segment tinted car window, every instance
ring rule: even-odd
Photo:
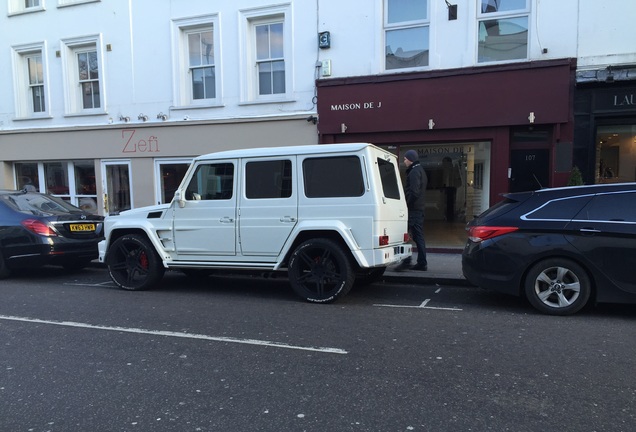
[[[233,197],[233,191],[234,165],[231,163],[220,163],[216,164],[203,164],[198,166],[186,190],[186,199],[191,200],[207,200],[230,199]]]
[[[382,184],[383,193],[386,198],[399,199],[400,197],[399,188],[396,171],[395,165],[390,162],[380,158],[377,159],[378,164],[378,168]]]
[[[6,194],[0,195],[0,198],[10,207],[23,213],[39,215],[44,214],[58,214],[77,213],[81,213],[80,209],[58,198],[46,195],[35,193],[22,193]]]
[[[364,191],[364,184],[360,159],[354,156],[338,157],[310,158],[303,160],[303,175],[305,187],[305,196],[312,198],[339,197],[355,197],[363,195]]]
[[[272,161],[247,162],[246,167],[246,197],[252,199],[275,198],[289,198],[292,193],[291,160],[274,160]]]
[[[636,222],[636,192],[619,193],[603,194],[598,195],[577,215],[576,219],[582,220],[601,221],[617,221]]]
[[[489,220],[504,214],[510,211],[518,206],[520,202],[519,200],[509,198],[505,198],[504,200],[494,205],[479,215],[478,218],[483,221]]]
[[[552,200],[547,202],[535,210],[526,215],[526,219],[535,220],[571,220],[592,198],[592,196],[578,196]]]

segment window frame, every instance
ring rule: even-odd
[[[173,97],[176,108],[207,107],[222,106],[223,95],[222,90],[222,50],[220,32],[220,21],[217,13],[204,16],[174,20],[172,22],[173,54]],[[204,31],[212,31],[215,81],[215,98],[194,99],[192,84],[191,68],[189,62],[189,45],[188,36],[193,33],[201,32]]]
[[[89,211],[96,214],[98,210],[97,180],[94,176],[92,185],[95,189],[95,193],[82,193],[78,192],[77,187],[81,182],[78,178],[78,173],[76,169],[76,165],[83,164],[93,165],[93,176],[97,170],[93,159],[79,159],[66,161],[56,160],[51,160],[39,162],[14,162],[12,167],[14,186],[15,190],[24,188],[23,179],[17,179],[21,172],[16,165],[33,165],[35,178],[30,180],[29,185],[33,186],[33,190],[42,193],[46,193],[59,198],[85,210]],[[61,171],[64,175],[65,186],[69,189],[64,193],[60,194],[48,189],[50,177],[47,179],[48,169],[55,164],[60,164]]]
[[[217,160],[213,161],[202,161],[192,169],[192,175],[188,177],[188,183],[183,185],[184,189],[183,199],[187,201],[228,201],[236,199],[236,178],[238,174],[236,161],[231,160]],[[217,182],[217,190],[215,196],[211,196],[208,188],[210,179]],[[220,174],[215,173],[217,168],[224,168]],[[228,185],[232,186],[229,190],[224,187]],[[211,167],[214,167],[214,174],[209,174],[212,172]],[[227,169],[231,167],[231,172],[228,174]],[[208,182],[203,186],[204,179]],[[231,181],[228,183],[228,176]],[[208,171],[202,173],[204,169]],[[206,178],[202,178],[205,174]],[[209,178],[212,176],[216,178]]]
[[[524,8],[508,10],[493,12],[481,12],[481,1],[478,0],[477,14],[477,18],[480,20],[487,19],[487,17],[495,17],[513,15],[518,15],[529,14],[531,10],[530,9],[530,0],[525,0],[525,6]]]
[[[171,202],[173,197],[168,198],[163,194],[164,189],[163,174],[162,168],[166,165],[181,165],[185,168],[183,176],[176,185],[175,191],[178,191],[183,180],[187,175],[188,170],[192,163],[193,158],[163,158],[154,160],[155,168],[154,174],[155,184],[155,202],[158,204],[166,204]]]
[[[17,15],[36,12],[45,11],[45,0],[37,0],[39,4],[34,6],[26,6],[26,0],[8,0],[8,16]]]
[[[105,89],[106,85],[106,80],[103,44],[102,41],[102,34],[61,40],[61,54],[63,69],[65,104],[65,116],[99,115],[103,114],[107,114],[107,101]],[[89,108],[83,108],[82,88],[80,84],[78,58],[77,60],[78,53],[90,51],[95,51],[98,67],[99,107]]]
[[[481,12],[481,1],[477,1],[477,17],[476,34],[475,57],[475,63],[478,65],[495,64],[515,62],[521,62],[528,61],[530,57],[530,47],[531,35],[530,33],[532,25],[531,18],[531,11],[530,0],[525,0],[525,8],[504,11],[492,12]],[[480,61],[480,34],[482,22],[491,21],[498,21],[514,19],[517,18],[527,18],[527,24],[526,55],[522,58],[517,58],[497,60],[488,60]]]
[[[431,17],[431,0],[426,0],[426,18],[407,21],[401,21],[389,23],[389,0],[383,0],[383,45],[384,52],[382,56],[383,62],[382,67],[385,72],[405,71],[426,69],[430,67]],[[424,51],[429,53],[429,57],[426,65],[421,65],[409,67],[403,67],[387,68],[387,50],[388,46],[387,41],[387,33],[392,31],[407,30],[411,30],[412,29],[426,29],[428,41],[427,45]]]
[[[15,120],[50,118],[50,94],[48,74],[48,60],[45,54],[47,51],[46,46],[46,42],[36,42],[38,43],[16,46],[12,46],[14,92]],[[39,55],[42,60],[42,81],[44,104],[44,110],[35,112],[33,105],[28,65],[28,59],[35,55]]]
[[[103,0],[58,0],[57,3],[57,7],[60,8],[78,5],[89,3],[100,2]]]
[[[399,180],[399,167],[395,165],[392,161],[377,156],[376,163],[378,172],[380,179],[380,184],[382,187],[383,196],[388,199],[392,199],[399,200],[401,196]]]
[[[241,76],[241,104],[278,102],[285,101],[293,102],[293,77],[294,73],[293,56],[294,49],[291,5],[287,3],[278,6],[245,10],[239,11],[240,17],[240,40],[241,58],[240,62]],[[256,27],[260,25],[282,23],[283,31],[283,44],[284,80],[285,92],[261,95],[259,91],[259,78],[257,64],[257,54]]]

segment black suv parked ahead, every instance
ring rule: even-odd
[[[636,183],[624,183],[547,189],[505,195],[505,200],[487,210],[468,225],[469,238],[463,252],[462,263],[464,276],[475,285],[513,295],[526,296],[530,303],[541,312],[554,315],[566,315],[576,313],[589,302],[624,303],[636,303]]]

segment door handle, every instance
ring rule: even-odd
[[[285,216],[283,217],[281,217],[280,220],[282,222],[296,222],[296,218],[295,217]]]
[[[222,217],[220,220],[221,223],[233,223],[234,221],[234,219],[226,216],[227,217]]]

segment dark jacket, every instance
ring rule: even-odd
[[[427,186],[428,179],[425,171],[419,161],[415,161],[406,171],[406,185],[405,192],[408,210],[420,211],[424,212],[425,208],[425,193]]]

